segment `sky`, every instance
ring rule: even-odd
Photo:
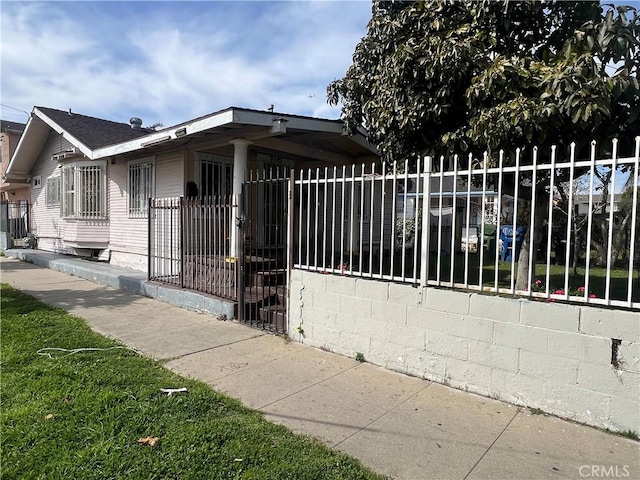
[[[371,1],[238,1],[16,2],[2,0],[0,4],[1,28],[0,119],[25,123],[33,106],[44,106],[126,123],[134,116],[142,118],[146,127],[158,123],[169,126],[232,106],[266,110],[273,104],[277,112],[338,119],[340,110],[327,104],[326,87],[333,80],[343,77],[350,65],[355,46],[364,35],[371,15]]]

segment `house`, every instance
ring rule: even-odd
[[[609,193],[606,199],[602,198],[602,194],[599,192],[595,192],[592,197],[592,209],[594,214],[597,215],[609,214],[609,213],[613,204],[613,209],[614,213],[619,211],[619,202],[621,194],[617,193],[613,194]],[[588,194],[576,194],[574,200],[574,210],[577,215],[585,215],[589,213],[589,205],[590,199]]]
[[[0,177],[4,177],[4,175],[21,136],[25,128],[25,124],[3,120],[0,120]],[[8,183],[2,180],[0,184],[0,200],[5,201],[14,201],[27,200],[29,196],[29,189],[27,185],[23,184],[14,184]]]
[[[609,272],[599,298],[587,296],[594,281],[580,298],[555,288],[548,273],[545,291],[534,291],[530,275],[528,291],[516,289],[514,260],[508,276],[495,259],[483,264],[483,254],[443,255],[456,249],[458,231],[476,224],[501,223],[517,216],[519,205],[492,191],[483,172],[483,188],[476,191],[468,180],[474,171],[422,168],[389,174],[361,135],[345,136],[341,122],[233,107],[162,130],[146,130],[135,116],[127,125],[62,111],[35,107],[5,175],[9,183],[31,184],[32,225],[44,250],[90,256],[145,271],[158,282],[219,296],[214,287],[228,288],[224,298],[235,302],[239,321],[291,335],[294,340],[346,355],[361,355],[373,364],[606,428],[638,430],[637,393],[638,374],[622,361],[630,345],[638,344],[638,303],[633,275],[611,288]],[[597,164],[639,169],[637,156],[597,160]],[[156,290],[171,291],[199,308],[194,297],[208,297],[154,283]],[[505,167],[503,172],[543,171],[547,166]],[[395,256],[395,246],[405,249],[411,228],[414,247]],[[288,269],[277,264],[284,245]],[[420,221],[432,225],[418,234]],[[547,220],[551,226],[555,215],[549,208]],[[247,180],[248,171],[264,172]],[[466,175],[467,181],[459,184],[454,178]],[[253,223],[254,228],[248,236],[246,223]],[[420,200],[430,204],[420,212]],[[568,306],[553,301],[578,302]],[[287,178],[287,169],[298,170]]]
[[[247,171],[348,164],[378,159],[362,135],[346,136],[340,121],[232,107],[161,130],[144,129],[140,118],[132,117],[129,123],[120,123],[45,107],[35,107],[6,172],[6,181],[31,187],[32,225],[41,250],[85,256],[110,262],[115,265],[145,271],[148,265],[149,235],[148,198],[196,196],[200,198],[240,194]],[[236,255],[234,238],[230,241],[232,257]],[[260,213],[264,218],[276,213],[264,211]],[[255,240],[266,242],[266,237]]]
[[[4,249],[9,248],[23,241],[29,231],[29,208],[28,199],[30,195],[29,185],[8,183],[4,179],[4,175],[9,163],[10,159],[14,152],[25,127],[22,123],[0,120],[0,248]]]

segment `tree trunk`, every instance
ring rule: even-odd
[[[573,226],[572,224],[573,232],[573,242],[572,263],[572,267],[573,275],[577,275],[577,271],[579,254],[579,240],[578,235],[579,231],[578,224],[574,216]]]
[[[631,210],[625,212],[625,217],[621,220],[617,226],[613,236],[610,262],[612,267],[614,266],[616,261],[619,257],[620,253],[623,252],[627,244],[630,244],[630,241],[627,237],[626,232],[627,226],[630,222],[632,213]]]
[[[530,239],[530,232],[527,230],[523,241],[518,260],[518,265],[517,269],[515,286],[516,290],[524,290],[529,291],[528,279],[529,277],[529,247],[531,242]],[[533,250],[535,256],[535,247]]]
[[[606,244],[606,240],[601,244],[597,242],[592,239],[591,244],[592,249],[596,251],[596,258],[593,263],[594,265],[599,267],[606,266],[607,250]]]
[[[519,255],[515,286],[516,290],[530,291],[530,286],[528,285],[529,277],[529,254],[530,246],[532,245],[531,251],[533,256],[533,266],[535,270],[537,247],[542,239],[544,222],[547,216],[548,206],[548,195],[538,191],[536,194],[536,206],[534,222],[534,232],[530,232],[528,225]]]

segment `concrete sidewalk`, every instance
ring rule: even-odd
[[[285,425],[294,431],[315,437],[331,447],[356,457],[377,472],[399,479],[450,479],[629,478],[640,479],[640,443],[556,418],[530,414],[528,410],[433,383],[399,374],[267,334],[240,324],[168,305],[155,300],[13,259],[0,258],[1,281],[27,292],[49,304],[60,307],[87,320],[92,328],[163,362],[167,368],[184,375],[202,380],[217,390],[239,399],[249,407],[262,411],[268,419]],[[93,264],[101,269],[101,275],[132,276],[132,272],[86,261],[88,270]]]

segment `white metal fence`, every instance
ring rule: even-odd
[[[350,275],[419,284],[529,296],[540,300],[580,302],[640,309],[640,216],[638,208],[640,141],[638,136],[629,151],[619,156],[617,140],[607,145],[592,144],[581,153],[573,143],[567,148],[516,150],[510,155],[502,151],[496,158],[467,155],[424,159],[413,164],[378,164],[303,170],[295,178],[294,267],[334,274]]]

